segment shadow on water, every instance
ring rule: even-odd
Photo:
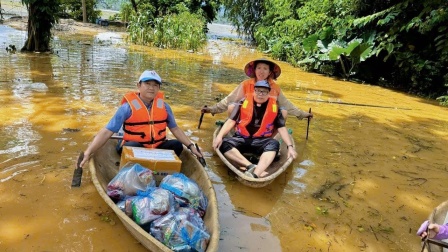
[[[111,33],[96,36],[59,34],[53,41],[54,54],[12,54],[0,49],[0,97],[4,106],[0,107],[0,199],[3,203],[0,212],[4,220],[1,224],[0,245],[20,251],[39,250],[78,251],[116,250],[145,251],[125,230],[100,199],[90,181],[90,174],[86,171],[79,191],[69,187],[76,158],[100,128],[104,126],[115,111],[123,94],[133,89],[142,70],[155,69],[163,78],[162,88],[181,128],[200,145],[207,157],[220,208],[221,236],[220,251],[240,250],[245,251],[412,251],[419,248],[419,240],[413,232],[433,208],[443,201],[446,194],[445,182],[448,177],[448,169],[445,162],[448,126],[447,109],[423,102],[421,99],[373,86],[353,84],[301,72],[280,61],[283,73],[279,81],[285,94],[297,106],[307,109],[311,106],[316,116],[310,123],[310,138],[305,142],[306,121],[288,117],[287,126],[293,130],[299,156],[286,171],[269,186],[259,189],[245,187],[229,175],[225,166],[213,153],[211,146],[215,120],[224,120],[225,115],[205,115],[201,130],[197,129],[201,106],[216,103],[215,98],[230,91],[245,77],[242,69],[247,62],[262,55],[249,48],[218,40],[211,40],[201,53],[193,53],[127,45]],[[294,99],[301,98],[315,99],[339,98],[343,101],[397,107],[405,104],[413,109],[406,110],[348,106]],[[23,42],[23,33],[1,25],[0,45],[15,44],[18,48]],[[47,237],[54,237],[54,242],[48,242]]]

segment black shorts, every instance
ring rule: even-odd
[[[245,138],[237,136],[232,137],[224,137],[221,145],[220,150],[223,154],[233,148],[235,148],[241,152],[239,153],[252,153],[260,156],[264,152],[271,151],[275,151],[277,155],[279,150],[280,144],[276,139],[270,138]]]

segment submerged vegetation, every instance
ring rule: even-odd
[[[96,4],[103,6],[116,8],[119,3],[121,5],[119,14],[113,15],[111,19],[116,20],[120,20],[126,24],[128,28],[130,42],[137,44],[167,48],[173,48],[191,50],[195,51],[201,48],[206,42],[206,31],[207,23],[211,22],[216,18],[219,5],[218,0],[204,1],[162,0],[116,1],[104,0],[100,1],[86,0],[87,15],[88,21],[93,23],[99,18],[101,11],[96,10]],[[67,0],[61,0],[63,11],[62,16],[70,17],[78,20],[82,20],[82,14],[81,1]]]
[[[206,25],[215,19],[219,5],[217,1],[174,1],[141,1],[135,4],[127,3],[123,4],[120,13],[120,15],[123,21],[128,20],[129,24],[128,28],[130,41],[137,44],[155,46],[165,48],[176,48],[196,51],[206,44]]]
[[[204,21],[202,17],[196,14],[191,14],[185,11],[179,14],[173,14],[162,17],[156,18],[152,20],[143,14],[131,16],[128,28],[129,34],[129,41],[137,44],[154,46],[164,48],[176,48],[190,50],[197,50],[203,46],[206,42],[205,32],[203,31]],[[143,25],[151,21],[152,25]]]

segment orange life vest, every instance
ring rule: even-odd
[[[278,109],[275,97],[269,97],[269,98],[265,113],[263,116],[260,128],[251,136],[246,128],[252,120],[254,107],[254,103],[253,94],[248,93],[250,94],[246,94],[246,98],[241,106],[240,111],[240,118],[235,128],[236,132],[240,135],[245,138],[251,138],[268,137],[272,136],[274,129],[274,122],[276,118],[278,113]]]
[[[243,86],[244,94],[248,94],[249,93],[253,94],[254,92],[255,78],[251,78],[246,80],[241,83]],[[267,80],[271,88],[269,95],[277,98],[280,94],[280,88],[279,86],[273,79],[269,78]]]
[[[149,148],[155,148],[163,142],[166,138],[166,130],[168,113],[166,112],[163,93],[159,91],[154,100],[149,112],[143,101],[139,97],[138,93],[131,92],[124,95],[121,104],[128,103],[132,111],[131,116],[124,122],[123,127],[124,132],[122,145],[126,141],[138,142]]]

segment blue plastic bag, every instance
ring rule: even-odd
[[[192,180],[181,173],[174,173],[174,174],[166,176],[161,182],[159,186],[165,189],[171,191],[175,195],[175,199],[179,202],[179,205],[183,207],[188,206],[198,211],[200,216],[204,216],[208,204],[208,200],[198,185]]]
[[[150,226],[150,234],[174,251],[197,251],[201,252],[205,251],[210,239],[210,235],[205,228],[204,222],[197,212],[194,209],[186,207],[181,207],[176,211],[172,212],[152,222]]]
[[[153,172],[137,163],[127,163],[117,174],[109,183],[107,187],[107,193],[110,198],[116,202],[124,200],[126,196],[135,196],[138,190],[145,191],[152,187],[156,187],[156,182],[153,175]]]
[[[160,188],[152,188],[148,191],[144,192],[137,192],[138,196],[134,197],[132,200],[132,216],[135,222],[140,225],[144,225],[165,215],[175,210],[177,205],[175,201],[172,193],[167,190]]]

